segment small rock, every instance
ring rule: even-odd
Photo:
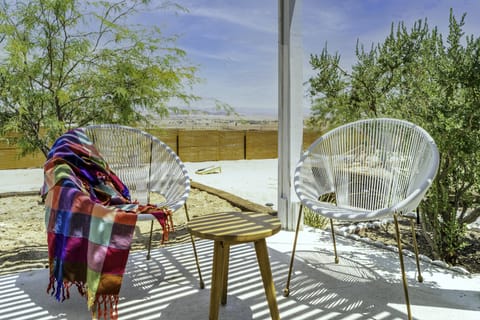
[[[429,257],[425,255],[419,254],[419,259],[425,262],[430,263],[432,262],[432,259]]]
[[[352,225],[348,227],[347,231],[350,233],[354,233],[356,231],[357,227],[358,226]]]
[[[388,245],[387,248],[392,251],[398,253],[398,247],[393,245]],[[404,252],[403,250],[402,252]]]
[[[460,266],[454,266],[450,268],[451,270],[455,271],[464,275],[469,275],[470,273],[469,271],[464,268]]]
[[[373,224],[374,227],[376,228],[380,228],[382,225],[383,224],[379,221],[375,221]]]
[[[431,263],[434,265],[445,268],[448,268],[449,266],[446,262],[439,260],[433,260]]]
[[[344,233],[348,233],[348,227],[342,227],[338,229],[338,231]]]
[[[338,233],[342,236],[347,237],[348,235],[348,233],[344,231],[340,230]]]
[[[373,244],[378,247],[381,248],[386,248],[386,246],[383,242],[379,241],[375,241]]]
[[[373,240],[367,237],[362,237],[360,240],[366,243],[371,244],[373,243]]]
[[[351,238],[355,240],[359,240],[360,238],[360,236],[356,234],[351,234],[350,237]]]

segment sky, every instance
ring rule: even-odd
[[[198,68],[197,76],[203,80],[193,88],[193,93],[203,98],[194,107],[209,109],[218,101],[228,104],[241,114],[265,115],[276,116],[278,107],[278,0],[179,0],[175,2],[188,9],[188,12],[174,12],[170,10],[153,9],[140,17],[141,21],[159,26],[167,35],[174,34],[180,36],[176,45],[186,51],[189,61]],[[409,29],[417,20],[426,18],[430,28],[436,27],[446,36],[448,29],[450,7],[458,19],[466,12],[466,23],[463,29],[466,35],[480,36],[480,0],[296,0],[300,7],[300,18],[302,28],[303,66],[302,72],[304,81],[314,74],[308,63],[309,54],[320,54],[326,43],[330,53],[338,52],[341,56],[341,66],[347,69],[355,62],[355,48],[357,40],[367,48],[384,40],[390,31],[391,24],[403,21]],[[308,116],[310,105],[306,92],[307,85],[305,87],[304,116]]]

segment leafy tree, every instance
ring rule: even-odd
[[[345,122],[361,118],[376,117],[394,117],[408,120],[425,128],[435,139],[441,154],[440,167],[432,188],[420,207],[422,218],[422,230],[437,256],[450,263],[456,263],[458,250],[463,246],[465,224],[475,221],[480,215],[480,56],[480,39],[473,36],[465,36],[463,30],[466,14],[458,20],[450,10],[449,31],[445,40],[436,27],[430,30],[426,19],[417,21],[409,31],[402,22],[391,26],[391,32],[384,42],[373,46],[368,51],[357,42],[356,56],[358,60],[349,72],[341,68],[339,54],[330,54],[326,47],[320,55],[311,55],[310,64],[319,72],[309,80],[311,97],[313,101],[312,115],[308,122],[313,126],[332,127]]]
[[[150,27],[129,23],[138,11],[149,9],[150,0],[117,0],[103,1],[57,0],[39,0],[11,1],[3,0],[0,4],[0,89],[0,135],[16,133],[16,141],[25,155],[40,149],[46,156],[53,141],[69,128],[86,124],[106,122],[131,125],[146,124],[152,116],[166,116],[173,108],[168,106],[171,101],[187,104],[196,98],[186,90],[198,80],[195,76],[196,68],[188,64],[185,52],[175,46],[175,37],[165,37],[157,27]],[[161,9],[168,9],[172,6],[179,8],[166,2]]]

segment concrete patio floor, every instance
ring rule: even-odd
[[[267,239],[269,250],[271,267],[277,294],[277,298],[281,319],[406,319],[406,311],[397,255],[387,250],[382,250],[348,238],[338,237],[340,264],[334,265],[329,232],[307,229],[300,234],[289,298],[282,297],[282,293],[286,280],[293,233],[284,231]],[[158,249],[152,251],[152,260],[146,261],[144,252],[131,253],[122,287],[119,308],[119,319],[208,319],[211,271],[213,248],[211,240],[200,240],[196,242],[206,289],[199,289],[197,273],[190,244]],[[416,271],[413,259],[407,257],[406,264],[412,310],[415,319],[447,319],[478,320],[480,316],[480,278],[461,274],[426,263],[422,264],[424,283],[415,282]],[[46,293],[48,270],[35,270],[0,277],[0,319],[66,319],[77,320],[90,319],[85,300],[72,287],[70,299],[60,303]],[[269,312],[253,247],[247,244],[233,246],[231,252],[227,306],[221,306],[219,319],[270,319]]]
[[[294,233],[289,231],[283,231],[267,239],[270,261],[281,319],[406,319],[406,311],[397,253],[338,235],[337,244],[340,261],[338,265],[334,264],[332,243],[329,232],[305,228],[299,236],[293,275],[288,299],[281,295],[286,281]],[[197,240],[197,247],[206,288],[199,289],[198,278],[190,243],[152,250],[152,260],[146,261],[144,252],[131,252],[122,287],[119,308],[119,319],[208,319],[213,242],[206,240]],[[424,283],[417,283],[414,259],[405,257],[413,319],[480,320],[480,274],[466,275],[426,262],[421,262]],[[91,319],[84,300],[72,287],[70,299],[60,303],[46,293],[48,281],[48,270],[35,270],[26,272],[0,276],[0,319],[70,319]],[[271,319],[253,247],[247,243],[231,247],[227,306],[220,306],[219,319]],[[276,160],[255,160],[251,161],[227,161],[214,163],[222,167],[222,174],[201,176],[194,174],[195,170],[208,166],[213,163],[196,163],[186,165],[193,180],[234,194],[259,204],[270,202],[276,205]],[[0,170],[2,185],[0,192],[38,190],[42,178],[41,170]]]

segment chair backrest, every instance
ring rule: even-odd
[[[143,204],[150,203],[150,195],[153,191],[165,197],[165,202],[155,204],[165,206],[174,211],[181,207],[187,199],[190,191],[190,181],[187,170],[182,162],[171,148],[157,138],[146,132],[130,127],[110,124],[88,126],[83,128],[86,134],[113,171],[114,171],[130,190],[132,200],[136,200]]]
[[[439,154],[434,141],[426,131],[418,126],[403,120],[378,118],[358,121],[343,125],[328,132],[314,142],[302,156],[297,166],[295,176],[295,190],[300,199],[310,207],[314,204],[318,205],[324,195],[334,195],[336,207],[369,212],[368,218],[379,218],[395,211],[408,212],[416,208],[433,181],[439,166]],[[353,217],[345,214],[344,218]],[[378,214],[370,214],[375,210]],[[336,219],[342,216],[336,214]]]

